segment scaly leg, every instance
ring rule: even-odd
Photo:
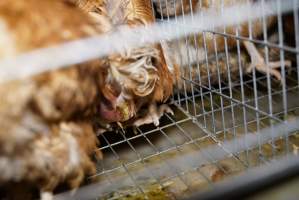
[[[256,68],[259,72],[266,73],[269,71],[269,74],[274,76],[277,80],[281,81],[282,78],[281,75],[280,71],[275,68],[281,68],[281,64],[283,64],[279,61],[273,62],[269,62],[268,65],[266,63],[264,59],[258,51],[256,47],[253,43],[248,41],[244,41],[243,43],[249,54],[251,59],[251,63],[247,71],[249,73],[254,69],[252,68]],[[285,60],[284,63],[286,67],[291,67],[291,61],[287,60]]]
[[[146,116],[136,120],[133,124],[134,126],[138,127],[145,124],[149,124],[154,123],[155,126],[159,126],[159,119],[166,113],[168,113],[174,115],[174,113],[170,107],[168,105],[164,104],[160,106],[158,106],[155,104],[151,104],[149,107],[149,112]]]

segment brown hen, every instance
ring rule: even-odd
[[[47,197],[60,183],[67,183],[70,188],[77,188],[81,183],[85,175],[95,173],[95,165],[91,158],[94,150],[97,146],[98,141],[96,137],[89,117],[95,115],[97,107],[96,103],[101,96],[100,83],[106,70],[105,66],[106,60],[92,61],[56,71],[49,72],[24,80],[8,82],[0,85],[0,163],[0,167],[3,173],[0,177],[0,185],[17,182],[29,182],[42,191],[42,197]],[[104,32],[106,25],[101,26],[84,13],[71,4],[61,0],[20,0],[16,1],[2,0],[0,4],[0,59],[7,58],[38,48],[46,47],[68,41]]]
[[[160,44],[156,44],[154,45],[148,45],[142,48],[132,49],[128,49],[123,55],[114,55],[109,57],[110,63],[110,67],[112,68],[114,77],[122,87],[121,92],[118,98],[118,106],[122,106],[123,102],[129,102],[135,115],[129,115],[133,120],[133,125],[138,126],[143,124],[155,122],[156,127],[159,123],[159,119],[163,114],[165,112],[173,113],[168,106],[164,105],[157,107],[156,103],[163,103],[169,99],[173,91],[173,86],[174,78],[172,73],[167,67],[162,49]],[[114,12],[110,15],[113,20],[113,23],[117,25],[129,25],[130,27],[141,26],[147,26],[155,22],[151,2],[144,0],[132,0],[128,1],[121,1],[116,8],[114,5]],[[140,117],[138,111],[143,107],[148,108],[149,112],[146,116]],[[118,1],[109,1],[108,7],[116,4]]]
[[[171,110],[165,105],[160,108],[156,108],[156,103],[162,103],[168,100],[172,93],[174,77],[167,67],[162,50],[161,45],[157,44],[155,45],[148,45],[141,48],[136,48],[128,49],[121,54],[116,54],[109,56],[109,67],[104,86],[102,90],[105,101],[100,101],[100,118],[105,120],[109,123],[116,123],[121,126],[124,124],[129,124],[139,126],[145,123],[155,122],[158,126],[160,116],[165,112],[171,112]],[[138,26],[147,26],[155,21],[152,8],[150,1],[140,0],[119,1],[117,0],[104,1],[90,0],[77,0],[77,5],[82,9],[93,15],[95,20],[102,15],[102,6],[104,5],[113,25],[110,30],[114,31],[123,26],[135,27]],[[140,109],[149,107],[151,112],[147,116],[139,117]]]

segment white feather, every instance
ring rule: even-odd
[[[0,58],[7,58],[12,56],[15,55],[17,50],[15,40],[5,21],[4,20],[0,18]]]

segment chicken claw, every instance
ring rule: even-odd
[[[262,73],[267,73],[269,69],[269,74],[273,76],[278,80],[281,81],[282,79],[280,71],[275,68],[281,68],[281,64],[283,64],[279,61],[273,62],[269,62],[268,65],[266,63],[264,59],[260,54],[254,44],[248,41],[244,41],[245,48],[246,48],[249,54],[251,59],[251,63],[249,67],[247,68],[247,72],[250,73],[253,69],[254,67],[255,69]],[[291,67],[291,61],[287,60],[285,60],[284,63],[286,67]]]
[[[164,104],[160,106],[158,106],[155,104],[151,104],[149,107],[149,113],[145,116],[141,118],[136,120],[133,124],[134,126],[138,127],[145,124],[149,124],[154,123],[155,126],[159,126],[159,119],[165,114],[163,113],[168,113],[172,115],[174,115],[174,113],[170,107],[168,105]]]

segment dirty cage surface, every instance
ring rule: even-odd
[[[259,18],[262,34],[258,36],[253,35],[251,30],[248,37],[240,36],[238,27],[234,27],[234,34],[227,33],[225,28],[214,30],[206,30],[200,34],[203,39],[203,44],[197,44],[194,39],[197,35],[186,35],[182,40],[188,52],[192,48],[205,53],[203,59],[193,63],[188,63],[187,67],[182,68],[182,85],[173,96],[172,101],[175,115],[165,114],[158,128],[152,125],[146,125],[136,129],[123,130],[112,136],[108,133],[101,136],[102,145],[101,149],[105,155],[105,159],[98,162],[98,172],[92,178],[98,180],[96,188],[100,198],[109,199],[119,199],[142,198],[155,199],[173,198],[180,199],[189,196],[195,192],[210,188],[219,181],[244,172],[253,167],[265,164],[274,159],[289,154],[296,154],[299,147],[299,136],[297,132],[286,132],[275,137],[273,136],[264,141],[259,140],[264,128],[275,129],[275,125],[296,117],[299,113],[299,40],[298,13],[297,9],[287,14],[282,14],[279,9],[283,1],[274,1],[277,5],[276,22],[271,29],[266,25],[268,19],[264,17]],[[157,22],[166,22],[187,15],[193,15],[192,1],[172,0],[158,0],[152,2]],[[261,73],[254,69],[250,72],[245,71],[251,62],[242,44],[243,41],[249,41],[255,44],[267,64],[272,61],[281,61],[281,81],[276,80],[269,72]],[[232,151],[222,144],[252,133],[259,141],[256,145],[245,145],[239,151]],[[223,38],[225,48],[221,51],[217,42],[216,37]],[[211,146],[216,148],[219,156],[204,150]],[[227,41],[232,39],[235,43],[235,48],[230,48]],[[285,60],[291,60],[292,67],[286,66]],[[162,7],[166,8],[166,14],[161,13]],[[207,45],[207,40],[211,40],[213,45]],[[252,29],[251,22],[247,21],[247,25]],[[293,0],[294,6],[299,1]]]

